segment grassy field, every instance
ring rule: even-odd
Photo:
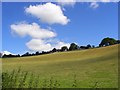
[[[67,88],[68,87],[72,87],[73,83],[77,84],[76,85],[76,87],[83,88],[90,88],[95,86],[95,84],[97,84],[96,87],[101,88],[113,88],[118,87],[118,45],[115,45],[111,46],[99,48],[84,50],[75,51],[65,52],[58,52],[51,54],[35,56],[28,57],[14,58],[6,58],[2,59],[3,72],[7,72],[9,73],[16,69],[17,71],[19,68],[20,67],[22,71],[26,71],[29,73],[33,73],[34,77],[40,76],[39,77],[39,83],[43,81],[44,80],[50,80],[51,78],[58,81],[60,83],[61,87]],[[37,87],[41,87],[40,85]]]

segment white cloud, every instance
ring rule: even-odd
[[[99,7],[99,2],[105,3],[114,2],[118,2],[120,0],[93,0],[92,2],[91,0],[90,6],[91,8],[95,8],[94,9]]]
[[[54,48],[60,49],[62,46],[67,46],[68,47],[71,45],[69,43],[61,42],[62,41],[52,42],[48,42],[45,40],[37,39],[34,39],[30,40],[30,41],[26,43],[26,46],[30,49],[28,50],[37,51],[48,51],[53,49]],[[51,43],[55,43],[56,44],[51,44]]]
[[[10,26],[13,33],[15,33],[23,37],[28,35],[29,36],[33,38],[40,38],[41,39],[55,37],[56,35],[56,33],[50,30],[44,29],[40,27],[37,23],[27,24],[29,23],[21,23],[17,24],[13,24]]]
[[[119,2],[120,0],[78,0],[81,2]]]
[[[40,27],[37,23],[27,24],[29,23],[21,22],[23,23],[13,24],[9,27],[11,27],[11,30],[13,33],[23,37],[28,36],[30,36],[32,39],[28,42],[26,43],[26,47],[27,46],[29,50],[34,51],[48,51],[53,49],[54,48],[60,48],[65,45],[65,46],[69,46],[69,44],[64,42],[62,42],[58,40],[56,41],[50,39],[53,39],[53,37],[56,37],[56,33],[50,30],[52,30],[49,26],[49,29],[44,29]]]
[[[96,2],[92,2],[90,5],[91,8],[95,8],[94,9],[99,7],[99,4]]]
[[[69,47],[71,45],[69,43],[61,42],[63,41],[58,41],[56,45],[54,47],[58,49],[59,49],[63,46],[65,46]]]
[[[8,51],[4,51],[3,50],[2,55],[6,54],[7,55],[11,54],[14,55],[14,54]]]
[[[34,6],[30,5],[27,9],[26,7],[25,12],[34,16],[38,18],[39,19],[41,20],[39,21],[45,22],[43,23],[54,24],[59,24],[66,25],[70,20],[66,17],[68,16],[65,16],[60,6],[57,5],[52,3],[45,3],[47,4],[37,5],[32,5]]]
[[[28,50],[37,51],[48,51],[52,49],[52,48],[51,44],[48,43],[43,40],[39,39],[34,39],[30,40],[30,41],[26,43],[26,46],[30,49]]]
[[[58,4],[59,4],[63,6],[74,6],[76,2],[76,0],[57,0]]]
[[[110,0],[101,0],[101,2],[110,2]]]

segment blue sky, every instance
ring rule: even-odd
[[[97,46],[103,38],[107,37],[111,37],[117,39],[118,39],[118,7],[117,3],[97,3],[99,6],[95,8],[90,6],[91,3],[82,3],[78,2],[73,6],[66,5],[68,6],[62,6],[56,3],[51,3],[61,7],[63,14],[63,15],[67,17],[70,21],[64,25],[63,26],[61,22],[57,23],[58,22],[50,24],[46,22],[42,22],[41,19],[41,15],[40,17],[38,16],[36,17],[32,12],[26,13],[25,10],[27,7],[28,9],[30,5],[35,6],[40,4],[42,3],[32,3],[34,2],[28,3],[29,2],[25,3],[14,3],[16,2],[6,3],[4,2],[2,5],[2,34],[3,38],[2,47],[2,51],[8,51],[14,53],[23,53],[27,51],[32,50],[37,51],[36,49],[38,49],[38,51],[42,50],[40,47],[36,48],[34,48],[31,40],[35,39],[35,37],[30,34],[31,35],[26,35],[25,37],[21,37],[19,32],[19,34],[16,34],[14,28],[12,31],[11,29],[11,25],[15,25],[17,26],[19,22],[26,22],[30,24],[34,22],[35,23],[41,27],[43,29],[52,29],[52,32],[56,33],[58,35],[54,36],[53,34],[53,38],[46,37],[48,38],[44,39],[40,39],[39,37],[38,43],[41,40],[50,47],[56,46],[57,47],[61,45],[67,45],[73,42],[77,43],[79,45],[85,45],[89,44]],[[59,42],[62,42],[62,44],[58,45]],[[52,44],[50,43],[57,43],[52,46]],[[46,40],[49,40],[50,42],[46,42]],[[30,43],[26,45],[29,41]],[[44,3],[42,4],[47,4],[45,3]],[[36,44],[34,45],[39,45],[37,44]],[[48,48],[47,45],[46,48]]]
[[[0,50],[2,50],[2,27],[0,27]],[[2,26],[2,14],[0,17],[0,26]],[[0,2],[0,12],[2,12],[2,4]]]

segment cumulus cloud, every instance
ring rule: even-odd
[[[25,12],[34,16],[38,18],[39,19],[41,20],[39,21],[45,22],[43,23],[54,24],[59,24],[66,25],[70,20],[66,17],[68,16],[65,16],[60,6],[57,5],[52,3],[45,3],[47,4],[35,5],[31,6],[33,5],[31,5],[25,9]]]
[[[94,0],[94,1],[90,3],[90,7],[94,9],[98,8],[99,6],[98,2],[105,2],[103,3],[107,2],[110,2],[110,0],[101,0],[97,1],[99,0]]]
[[[45,40],[37,39],[34,39],[30,40],[30,41],[26,43],[26,46],[30,49],[28,50],[37,51],[48,51],[52,49],[52,48],[51,44],[44,41]]]
[[[56,35],[56,33],[50,30],[44,29],[40,27],[41,26],[36,23],[29,24],[27,23],[22,22],[22,23],[17,24],[13,24],[10,26],[13,33],[15,33],[23,37],[25,36],[29,36],[33,38],[40,38],[41,39],[55,37]]]
[[[11,54],[14,55],[14,54],[8,51],[4,51],[3,50],[2,55],[6,54],[7,55]]]
[[[62,41],[53,42],[49,42],[45,40],[37,39],[34,39],[30,40],[30,41],[26,43],[26,46],[30,49],[28,50],[37,51],[48,51],[53,49],[54,48],[60,49],[62,46],[67,46],[68,47],[71,45],[69,43],[61,42]],[[56,44],[51,44],[51,43],[55,43]]]
[[[41,26],[36,23],[28,24],[30,23],[21,22],[23,23],[13,24],[9,27],[11,27],[11,31],[15,34],[16,34],[22,37],[29,36],[31,37],[31,40],[26,43],[26,47],[27,46],[29,50],[34,51],[48,51],[54,48],[60,48],[65,45],[65,46],[69,46],[69,44],[64,42],[62,42],[58,40],[57,41],[51,40],[49,39],[54,39],[52,38],[56,37],[57,34],[55,32],[51,31],[51,28],[47,29],[44,29],[40,27]]]
[[[114,2],[118,2],[120,0],[94,0],[90,1],[91,3],[90,2],[90,7],[95,9],[99,7],[99,2],[105,3]]]
[[[74,6],[76,2],[76,0],[57,0],[58,4],[59,4],[63,6]]]
[[[59,49],[63,46],[65,46],[69,47],[71,45],[69,43],[61,42],[63,41],[58,41],[55,45],[54,47],[58,49]]]
[[[96,2],[92,2],[90,5],[91,8],[95,8],[94,9],[99,7],[99,4]]]

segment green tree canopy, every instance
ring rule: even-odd
[[[88,49],[92,47],[89,43],[87,46]]]
[[[63,46],[62,48],[61,46],[61,51],[68,51],[68,47],[67,46]]]
[[[117,41],[113,38],[112,38],[106,37],[108,38],[104,38],[99,45],[100,46],[104,46],[113,45],[117,43]]]
[[[71,43],[70,47],[69,48],[70,51],[74,50],[78,50],[79,48],[79,46],[74,43]]]
[[[53,48],[52,52],[56,52],[58,50],[55,48]]]

